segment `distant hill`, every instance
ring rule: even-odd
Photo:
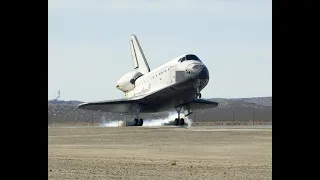
[[[51,105],[64,105],[77,106],[79,104],[83,102],[79,101],[73,100],[68,101],[60,100],[49,100],[48,102],[48,106]]]
[[[256,97],[252,98],[242,98],[238,100],[243,100],[243,101],[251,103],[256,103],[254,104],[265,106],[270,106],[271,108],[272,104],[272,97]]]
[[[252,107],[253,105],[258,108],[267,107],[272,107],[272,97],[256,97],[252,98],[236,98],[232,99],[218,98],[214,98],[208,99],[214,101],[219,103],[218,109],[219,108],[228,108],[226,109],[233,108],[248,107]]]
[[[272,122],[272,97],[254,97],[252,98],[239,98],[233,99],[217,98],[213,98],[209,99],[219,103],[218,107],[212,109],[198,110],[190,116],[194,121],[201,122],[209,121],[220,122],[248,122],[253,120],[263,122]],[[105,113],[93,111],[75,109],[76,106],[83,102],[74,100],[70,101],[65,101],[49,100],[48,103],[48,124],[57,123],[93,123],[91,122],[98,123],[101,121],[101,117],[105,116],[106,119],[116,120],[121,119],[132,119],[132,117],[113,113]],[[152,115],[151,117],[161,118],[167,116],[169,112],[165,112]],[[142,118],[150,117],[142,114]],[[174,109],[171,110],[174,112]]]

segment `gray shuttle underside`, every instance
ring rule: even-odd
[[[219,103],[208,100],[202,99],[194,99],[194,95],[195,93],[193,88],[187,88],[187,89],[183,87],[186,82],[183,83],[175,84],[164,88],[150,94],[143,95],[129,99],[120,99],[105,101],[100,101],[84,103],[80,104],[77,108],[79,109],[94,110],[94,111],[109,112],[127,114],[131,114],[136,113],[136,105],[138,104],[143,105],[139,113],[154,113],[167,111],[172,110],[176,106],[192,103],[191,104],[193,110],[200,109],[213,108],[219,105],[217,104]]]

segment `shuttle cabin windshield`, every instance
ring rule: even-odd
[[[188,61],[189,60],[193,60],[201,62],[201,61],[197,56],[190,54],[187,55],[179,59],[178,62]]]

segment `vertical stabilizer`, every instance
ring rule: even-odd
[[[150,69],[148,64],[144,55],[141,47],[136,36],[133,33],[131,36],[130,44],[132,56],[133,65],[134,69],[135,69],[143,74],[150,72]]]

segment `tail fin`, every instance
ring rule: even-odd
[[[150,72],[150,69],[145,57],[138,41],[137,37],[133,34],[132,33],[130,42],[132,57],[133,63],[134,69],[135,69],[143,74]]]

